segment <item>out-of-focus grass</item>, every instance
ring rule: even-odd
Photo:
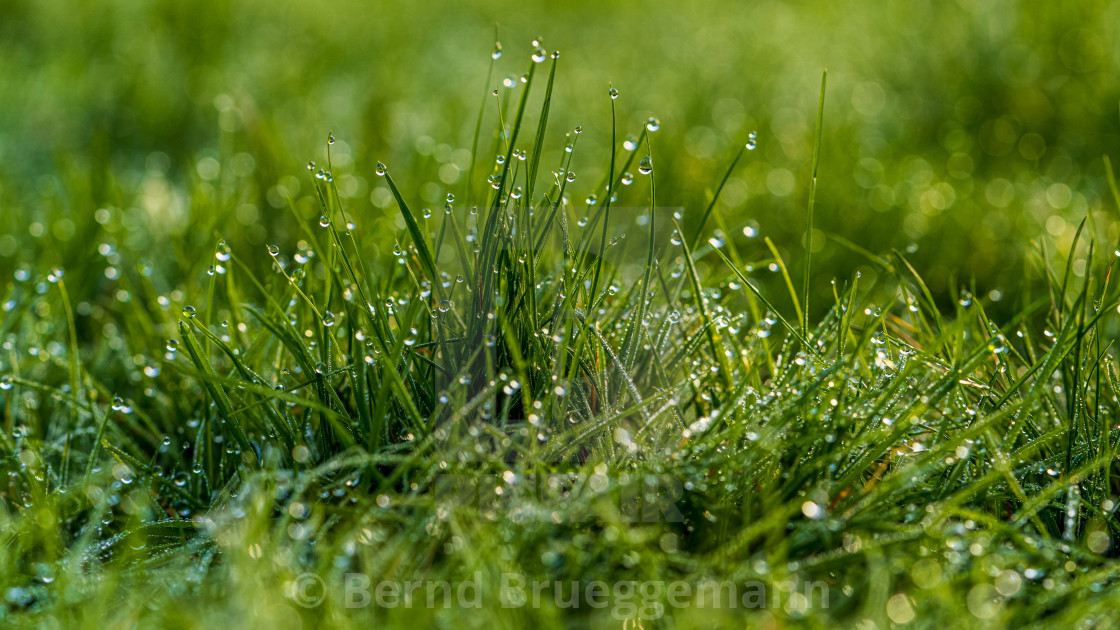
[[[463,177],[476,109],[485,92],[523,69],[501,61],[489,87],[484,82],[495,22],[507,46],[541,36],[546,47],[564,52],[552,115],[560,127],[604,125],[609,112],[599,96],[609,80],[625,94],[624,131],[653,115],[664,124],[658,143],[673,177],[661,191],[665,203],[697,207],[727,157],[752,129],[759,131],[761,148],[730,181],[721,199],[724,210],[756,220],[786,253],[798,247],[802,228],[796,210],[804,207],[816,80],[824,66],[832,72],[832,109],[825,132],[816,243],[822,262],[846,272],[866,262],[821,237],[833,232],[875,251],[910,247],[936,293],[949,291],[951,276],[975,277],[983,290],[1015,291],[1026,275],[1041,280],[1030,243],[1047,234],[1068,246],[1079,218],[1089,212],[1102,240],[1120,238],[1106,200],[1101,156],[1119,144],[1120,8],[1104,1],[1066,5],[1002,2],[781,3],[649,2],[639,5],[581,2],[532,6],[517,2],[417,3],[302,2],[90,3],[14,0],[0,7],[0,174],[4,182],[0,266],[80,239],[82,218],[100,207],[136,205],[150,215],[166,204],[163,183],[180,184],[207,171],[207,157],[241,166],[229,239],[260,245],[271,231],[292,232],[266,193],[321,152],[321,139],[329,129],[347,142],[335,152],[344,193],[358,200],[354,211],[369,214],[389,202],[367,169],[378,158],[426,175],[405,183],[435,205],[449,183]],[[198,205],[182,199],[183,212],[156,220],[170,236],[181,237],[187,224],[214,224]],[[574,169],[601,171],[607,138],[595,133],[583,138]],[[58,180],[68,167],[93,170],[85,186]],[[440,172],[434,162],[456,164]]]

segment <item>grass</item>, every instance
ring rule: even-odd
[[[1086,222],[1068,245],[1036,240],[1044,280],[1002,300],[1016,305],[1009,316],[992,319],[986,287],[954,286],[960,297],[949,304],[935,296],[904,251],[871,252],[849,243],[878,273],[840,277],[823,287],[810,272],[825,91],[822,80],[802,252],[800,298],[780,249],[767,237],[738,239],[751,217],[723,211],[716,202],[729,176],[753,155],[755,136],[725,156],[726,172],[700,210],[659,206],[656,188],[676,175],[661,165],[659,122],[620,130],[616,112],[631,105],[604,90],[595,106],[611,107],[611,129],[573,129],[557,151],[546,148],[560,134],[550,122],[559,57],[534,44],[520,86],[484,103],[471,146],[473,181],[464,182],[433,212],[415,203],[418,174],[381,163],[360,165],[395,202],[394,230],[339,192],[327,139],[325,162],[302,176],[314,194],[286,202],[297,235],[256,248],[232,247],[231,223],[193,226],[169,261],[113,244],[131,219],[125,210],[105,210],[78,226],[102,257],[96,266],[62,270],[21,267],[3,287],[0,465],[8,475],[0,503],[0,612],[10,626],[100,627],[319,626],[621,627],[862,626],[1066,626],[1110,623],[1120,591],[1116,587],[1118,376],[1111,345],[1120,324],[1111,246]],[[479,585],[482,609],[422,605],[386,591],[390,606],[360,605],[377,584],[414,582]],[[587,201],[572,198],[574,157],[584,134],[610,139],[610,154]],[[214,179],[194,182],[188,202],[217,216],[237,209],[238,175],[225,159]],[[711,581],[766,590],[762,608],[712,608],[695,592]],[[540,606],[499,606],[510,580],[551,581]],[[582,589],[592,580],[607,585],[606,607],[563,608],[573,581]],[[668,582],[686,585],[694,595],[671,599]],[[180,263],[197,279],[180,283]]]

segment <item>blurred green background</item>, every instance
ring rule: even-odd
[[[993,0],[853,2],[695,1],[525,3],[521,2],[313,2],[288,0],[221,2],[5,0],[0,12],[0,270],[61,264],[72,274],[89,267],[90,292],[111,291],[113,279],[101,276],[102,242],[125,261],[148,260],[167,287],[201,277],[219,233],[236,248],[299,238],[283,202],[285,193],[310,206],[312,189],[307,160],[323,161],[327,133],[334,132],[334,175],[361,230],[387,233],[370,258],[385,257],[401,227],[373,167],[378,159],[388,163],[416,205],[438,206],[446,192],[462,193],[477,112],[492,88],[526,71],[533,37],[561,55],[545,165],[557,163],[567,129],[583,126],[572,169],[582,176],[569,190],[578,205],[608,165],[611,83],[619,89],[620,134],[637,133],[650,115],[663,123],[653,140],[660,203],[698,213],[748,132],[758,130],[759,148],[746,156],[722,195],[720,209],[732,229],[752,221],[795,262],[800,257],[820,73],[829,70],[815,245],[819,284],[867,266],[867,260],[823,235],[838,234],[876,253],[894,247],[908,252],[937,293],[954,293],[953,279],[1011,295],[1036,271],[1034,242],[1045,239],[1052,252],[1068,248],[1079,220],[1090,212],[1095,235],[1110,252],[1120,235],[1101,155],[1120,159],[1120,7],[1110,2],[1043,3]],[[766,257],[762,241],[733,233],[751,259]],[[486,84],[496,27],[505,52]],[[487,102],[486,130],[494,128],[494,102]],[[485,165],[473,184],[484,187]]]

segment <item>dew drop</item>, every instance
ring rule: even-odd
[[[638,169],[641,174],[648,175],[653,171],[651,156],[647,154],[640,161]]]

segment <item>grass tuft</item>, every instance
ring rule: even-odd
[[[666,614],[681,628],[743,622],[741,608],[702,606],[701,584],[757,585],[770,594],[752,618],[766,624],[816,626],[962,623],[1007,626],[1110,618],[1116,602],[1117,452],[1120,382],[1113,350],[1120,291],[1111,280],[1114,258],[1083,220],[1071,243],[1039,241],[1048,295],[1032,298],[1028,286],[1010,318],[993,317],[991,294],[963,286],[955,303],[941,302],[902,251],[871,252],[853,238],[828,238],[869,261],[877,273],[822,286],[813,241],[827,74],[822,75],[809,187],[802,286],[797,291],[776,241],[734,234],[748,224],[719,205],[721,195],[755,136],[736,151],[700,212],[659,206],[676,174],[651,147],[661,123],[630,124],[642,104],[628,104],[610,87],[611,129],[574,129],[560,140],[552,113],[558,58],[535,42],[510,120],[485,97],[472,137],[467,179],[447,190],[443,211],[420,210],[431,163],[412,155],[395,179],[384,164],[357,164],[400,215],[354,206],[335,179],[328,136],[326,167],[304,177],[305,194],[286,199],[296,231],[266,248],[229,246],[228,203],[205,181],[187,191],[219,235],[193,234],[183,256],[154,271],[131,248],[112,254],[110,275],[37,270],[4,285],[0,467],[7,475],[0,497],[0,619],[14,626],[386,626],[563,627],[577,622],[637,628]],[[684,584],[691,596],[641,591],[641,611],[612,587],[608,606],[566,608],[552,585],[542,605],[501,607],[500,592],[510,575],[553,584]],[[480,611],[422,605],[352,605],[354,574],[379,582],[477,583],[486,603]],[[572,157],[580,134],[594,136],[610,155],[575,178]],[[124,228],[121,215],[84,234],[91,242]],[[177,282],[176,265],[209,270],[203,282]],[[1064,253],[1062,279],[1050,271],[1049,247]],[[539,65],[550,63],[544,93],[533,93]],[[585,209],[571,202],[568,188],[590,190]],[[107,294],[103,278],[116,278],[120,290]]]

